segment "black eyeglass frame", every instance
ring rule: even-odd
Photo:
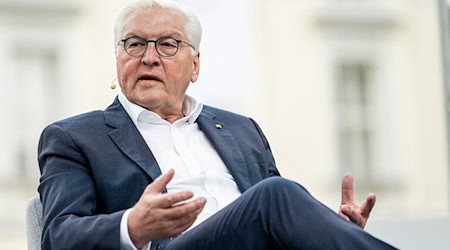
[[[119,46],[122,42],[123,43],[123,47],[126,52],[131,56],[135,57],[139,57],[143,56],[146,52],[148,48],[148,44],[151,42],[155,44],[155,48],[158,54],[159,55],[163,57],[171,57],[177,54],[178,51],[180,47],[180,43],[184,43],[186,44],[196,51],[195,47],[191,44],[185,41],[174,38],[169,36],[161,37],[156,40],[147,40],[141,37],[137,36],[132,36],[125,39],[120,40],[118,44]],[[131,39],[134,38],[140,39],[146,43],[144,51],[139,55],[133,55],[128,52],[125,46],[126,42],[130,39]],[[165,55],[160,52],[158,48],[158,42],[165,39],[172,39],[177,42],[177,48],[175,52],[171,55]]]

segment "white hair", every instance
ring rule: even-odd
[[[149,10],[155,6],[157,6],[165,10],[174,11],[187,19],[185,24],[184,31],[190,43],[195,47],[195,51],[198,51],[200,45],[202,32],[202,28],[199,20],[197,16],[190,8],[185,5],[182,5],[172,0],[137,0],[137,1],[130,3],[124,7],[117,17],[115,22],[114,31],[114,46],[116,47],[122,38],[122,34],[125,23],[125,21],[133,12],[141,10]]]

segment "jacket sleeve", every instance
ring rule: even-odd
[[[43,206],[43,220],[44,224],[42,236],[42,249],[120,249],[120,223],[124,210],[108,214],[101,214],[97,210],[96,184],[91,171],[90,164],[79,147],[67,131],[57,125],[53,124],[46,128],[41,135],[38,148],[38,159],[41,173],[40,184],[38,189]]]

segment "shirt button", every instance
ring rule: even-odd
[[[155,249],[158,250],[162,249],[160,248],[160,244],[157,244]]]

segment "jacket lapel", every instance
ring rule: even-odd
[[[117,98],[116,98],[112,105],[105,110],[105,124],[113,128],[109,133],[110,137],[122,152],[133,161],[146,173],[154,180],[158,177],[161,173],[158,163],[139,132],[120,103]]]
[[[224,162],[237,184],[241,192],[243,192],[251,187],[250,178],[245,158],[235,139],[228,129],[226,124],[216,117],[214,113],[210,112],[205,105],[197,120],[199,127],[210,141]]]
[[[105,110],[105,124],[111,127],[109,134],[110,137],[121,151],[154,180],[161,175],[161,171],[155,158],[137,129],[116,97],[112,105]],[[251,187],[250,178],[245,158],[236,140],[228,129],[226,124],[218,118],[211,112],[205,106],[197,120],[199,127],[210,141],[226,165],[237,184],[241,192],[243,192]]]

